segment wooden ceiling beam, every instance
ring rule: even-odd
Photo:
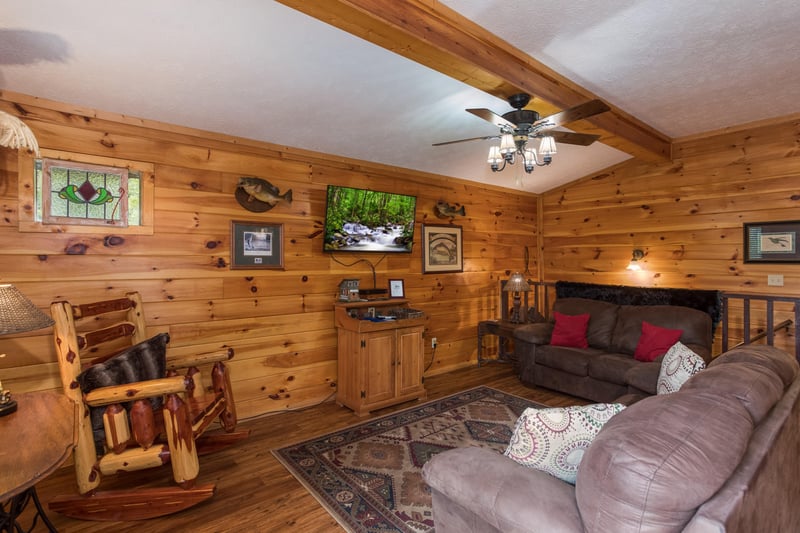
[[[435,0],[326,0],[322,2],[309,2],[305,0],[277,0],[283,4],[488,93],[504,99],[513,94],[523,92],[534,95],[528,107],[535,109],[544,116],[598,97],[469,20]],[[671,139],[610,103],[611,111],[568,125],[575,131],[600,135],[603,143],[645,160],[663,161],[671,158]]]

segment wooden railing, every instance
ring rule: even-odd
[[[794,323],[794,347],[795,356],[800,363],[800,345],[797,341],[800,331],[800,297],[768,295],[764,294],[732,293],[722,292],[723,313],[722,324],[722,351],[726,352],[730,348],[729,334],[730,300],[742,300],[742,313],[743,335],[742,341],[735,346],[746,345],[765,338],[768,345],[774,345],[775,333],[782,329],[787,330]],[[752,335],[751,330],[751,304],[754,301],[764,302],[766,323],[764,330]],[[788,302],[793,304],[794,321],[787,319],[775,324],[775,302]]]

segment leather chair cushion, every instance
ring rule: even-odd
[[[589,363],[594,358],[603,353],[601,350],[589,348],[584,349],[576,348],[545,345],[537,347],[535,358],[535,364],[541,365],[563,371],[578,376],[587,376]]]
[[[692,516],[697,508],[718,490],[738,465],[745,451],[753,429],[752,419],[741,403],[725,396],[697,389],[689,391],[681,390],[672,394],[649,397],[635,403],[611,419],[600,432],[584,455],[578,470],[576,496],[586,532],[629,531],[679,531]]]
[[[607,350],[609,345],[617,318],[618,305],[602,301],[580,298],[560,298],[554,304],[554,311],[568,315],[578,315],[586,313],[591,314],[586,334],[589,347]]]
[[[686,307],[666,305],[644,306],[636,306],[624,305],[619,308],[610,346],[610,351],[628,354],[634,353],[642,333],[642,325],[644,321],[661,328],[680,329],[682,333],[679,340],[686,345],[698,345],[710,347],[712,343],[711,332],[711,318],[707,313]]]

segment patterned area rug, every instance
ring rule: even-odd
[[[510,440],[515,422],[525,408],[538,405],[533,402],[486,387],[479,387],[362,423],[345,429],[273,451],[277,459],[312,493],[346,530],[353,532],[434,532],[430,492],[421,475],[422,465],[435,454],[455,447],[476,446],[490,448],[502,453]]]

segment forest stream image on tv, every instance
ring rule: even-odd
[[[328,185],[327,193],[324,250],[328,252],[412,252],[416,200],[415,196]]]

